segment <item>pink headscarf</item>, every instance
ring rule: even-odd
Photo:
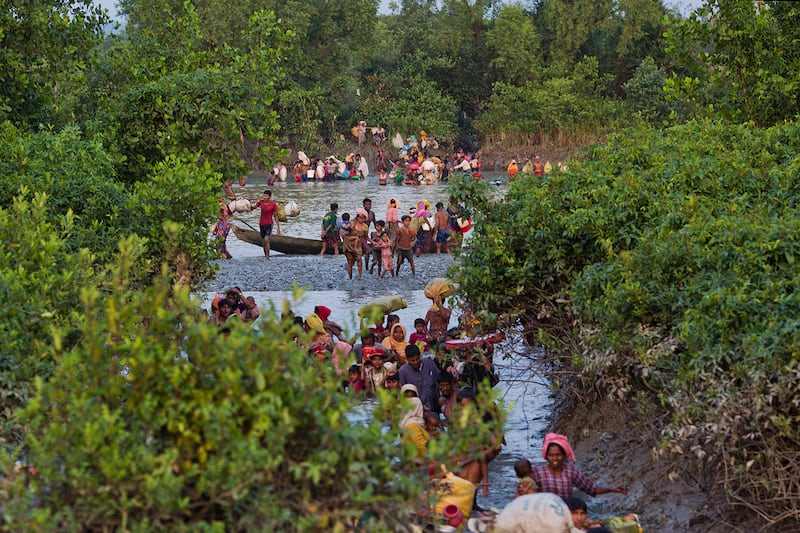
[[[368,214],[366,210],[362,208],[358,208],[355,210],[355,214],[358,218],[358,216],[363,216],[366,218],[368,218]]]
[[[551,444],[555,444],[561,447],[564,451],[568,459],[576,463],[576,459],[573,451],[566,436],[555,433],[547,433],[545,436],[542,452],[542,456],[546,461],[547,457],[547,450]]]
[[[418,218],[425,217],[426,215],[426,209],[425,202],[421,200],[417,203],[417,205],[416,210],[414,214],[414,218]]]

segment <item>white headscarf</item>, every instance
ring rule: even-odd
[[[407,399],[412,403],[412,408],[405,415],[400,423],[400,428],[406,428],[409,424],[415,423],[424,426],[424,408],[421,400],[417,397],[412,397]]]

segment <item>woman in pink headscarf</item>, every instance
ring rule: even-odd
[[[627,495],[627,487],[623,486],[613,487],[605,487],[597,485],[574,466],[575,456],[566,436],[554,433],[548,433],[545,437],[542,454],[547,463],[535,466],[533,470],[533,477],[541,492],[549,492],[557,494],[561,499],[572,497],[574,486],[591,496],[609,493],[619,493]]]

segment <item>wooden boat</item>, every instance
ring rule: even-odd
[[[320,240],[274,234],[270,236],[270,246],[271,250],[290,255],[319,255],[322,249],[322,241]],[[263,247],[263,241],[259,232],[254,230],[232,225],[232,230],[238,239],[251,244]],[[333,256],[333,251],[330,247],[326,252]]]

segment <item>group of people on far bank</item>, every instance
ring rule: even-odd
[[[527,159],[521,171],[522,174],[543,177],[552,173],[554,169],[549,160],[543,162],[540,155],[535,155],[533,161]],[[508,165],[506,171],[510,181],[515,180],[521,172],[516,159],[512,159]],[[567,171],[568,167],[559,161],[556,165],[556,170],[561,171]]]

